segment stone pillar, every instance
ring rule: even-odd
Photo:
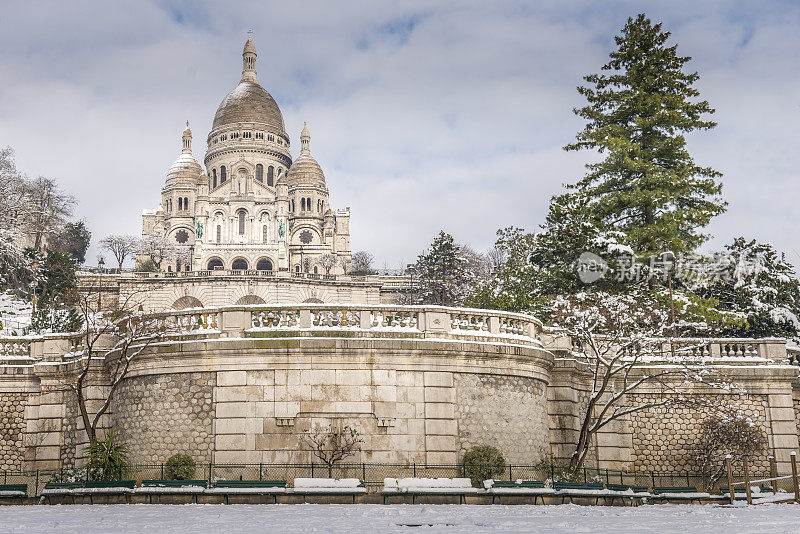
[[[453,374],[449,372],[424,372],[425,429],[425,441],[426,463],[430,465],[443,464],[454,464],[458,463],[457,442],[457,426],[455,420],[455,391],[453,387]]]
[[[790,472],[790,454],[798,449],[798,443],[797,424],[793,404],[792,391],[788,390],[784,393],[776,393],[767,395],[770,426],[771,424],[770,444],[778,466],[778,472],[784,474]]]
[[[228,310],[220,312],[220,329],[225,337],[242,337],[244,330],[249,329],[252,323],[251,311],[226,311]]]

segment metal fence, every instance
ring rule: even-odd
[[[383,486],[384,478],[453,478],[469,476],[471,467],[461,464],[453,465],[345,463],[335,465],[330,472],[324,464],[225,464],[207,463],[196,465],[195,477],[212,483],[218,480],[283,480],[290,486],[295,478],[357,478],[363,481],[369,492],[379,492]],[[494,479],[593,482],[624,484],[651,488],[659,486],[690,486],[704,491],[708,484],[708,476],[696,473],[627,471],[591,468],[570,469],[566,467],[535,465],[518,465],[510,464],[505,467],[502,475],[495,475]],[[84,481],[87,475],[85,470],[66,468],[58,470],[18,471],[0,470],[0,484],[27,484],[30,495],[39,495],[47,482],[57,482]],[[124,478],[138,481],[165,479],[168,469],[164,463],[131,465]],[[713,491],[723,493],[727,491],[728,483],[727,477],[723,476],[714,486]],[[778,488],[793,492],[791,479],[778,481]],[[769,473],[750,473],[751,481],[769,477]],[[744,480],[743,475],[734,473],[734,481]]]

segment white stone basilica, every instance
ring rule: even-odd
[[[329,193],[322,169],[312,156],[308,127],[302,129],[300,155],[293,161],[289,151],[290,141],[285,129],[282,114],[274,99],[258,82],[256,75],[256,50],[251,36],[245,44],[243,52],[243,69],[241,81],[222,101],[217,110],[207,141],[205,172],[191,153],[192,134],[187,122],[182,138],[182,152],[168,171],[159,209],[143,211],[143,240],[155,236],[166,239],[178,253],[170,255],[161,265],[161,271],[246,270],[270,271],[285,270],[323,274],[340,274],[348,270],[350,262],[349,209],[333,210],[329,203]]]

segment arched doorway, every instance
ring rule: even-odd
[[[202,308],[203,306],[201,301],[195,297],[187,295],[179,298],[172,304],[172,308],[176,310],[180,310],[190,308]]]
[[[273,270],[273,266],[272,261],[266,258],[262,258],[258,260],[257,264],[256,269],[260,271],[271,271]]]
[[[242,297],[234,304],[238,305],[266,304],[265,303],[264,299],[256,295],[249,294]]]
[[[217,258],[213,258],[208,261],[207,268],[207,270],[216,270],[223,269],[224,265],[221,259]]]
[[[246,270],[250,267],[248,267],[248,263],[245,259],[241,258],[237,258],[233,261],[232,266],[232,270]]]

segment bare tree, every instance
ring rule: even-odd
[[[686,344],[676,347],[659,336],[670,323],[659,309],[645,305],[632,294],[614,295],[599,292],[555,299],[553,320],[571,344],[570,357],[586,370],[590,384],[590,393],[585,411],[580,420],[580,433],[569,465],[573,469],[583,465],[592,442],[598,431],[612,422],[636,412],[660,406],[678,404],[701,405],[699,400],[690,401],[678,388],[695,384],[732,389],[730,385],[718,380],[710,368],[691,356],[697,345]],[[633,396],[644,388],[659,390],[660,394],[637,399]]]
[[[764,451],[767,442],[763,431],[754,421],[740,413],[720,413],[716,412],[706,417],[701,424],[701,431],[698,437],[697,465],[701,473],[706,476],[706,489],[712,489],[725,474],[725,457],[730,454],[733,462],[741,462],[745,456]]]
[[[14,151],[9,147],[0,149],[0,229],[21,231],[23,226],[26,207],[25,197],[26,191],[26,180],[24,175],[17,170],[14,160]]]
[[[326,275],[330,275],[331,270],[339,263],[338,257],[334,254],[326,253],[319,257],[317,261],[318,265],[322,267]]]
[[[142,241],[141,246],[140,253],[148,258],[154,265],[159,272],[161,270],[163,261],[173,257],[175,253],[175,246],[166,238],[156,234],[151,234]]]
[[[312,454],[327,466],[329,479],[333,477],[333,466],[343,459],[353,455],[360,450],[360,445],[364,442],[357,431],[349,426],[340,427],[332,426],[320,427],[304,432],[302,436],[303,441],[310,447]]]
[[[372,266],[374,259],[372,254],[367,251],[358,251],[352,254],[351,259],[352,262],[350,272],[349,274],[362,276],[367,275],[372,275],[376,273]]]
[[[26,222],[24,226],[24,231],[33,237],[33,249],[41,250],[45,238],[56,233],[64,224],[70,215],[76,202],[74,198],[61,190],[54,179],[41,176],[27,183],[25,196],[26,206]]]
[[[134,236],[128,235],[110,235],[100,240],[99,244],[101,248],[108,251],[114,256],[118,263],[120,269],[122,269],[124,263],[127,258],[137,253],[141,247],[140,239]]]
[[[175,330],[163,317],[144,315],[135,311],[133,300],[135,293],[130,295],[122,302],[109,311],[100,311],[99,291],[103,288],[98,284],[81,292],[78,306],[84,324],[80,333],[83,349],[73,355],[74,370],[61,376],[76,396],[78,408],[90,445],[96,444],[98,425],[103,415],[108,411],[116,391],[126,376],[132,363],[155,343],[162,340],[168,332]],[[107,387],[97,410],[93,411],[87,396],[87,389],[95,384],[91,384],[92,379],[101,380],[107,373],[108,381],[100,384]]]

